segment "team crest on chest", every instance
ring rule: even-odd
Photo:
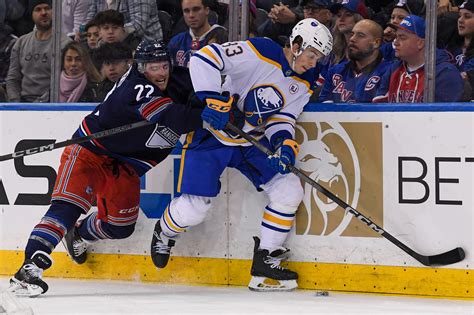
[[[263,85],[254,87],[250,90],[245,99],[244,108],[246,119],[249,123],[255,126],[260,125],[269,117],[283,108],[284,104],[284,98],[282,93],[276,87],[269,85]]]
[[[179,135],[169,128],[167,127],[157,125],[153,133],[149,138],[146,144],[147,147],[152,148],[161,148],[159,149],[171,148],[175,146],[179,139]]]

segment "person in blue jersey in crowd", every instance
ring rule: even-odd
[[[62,239],[71,258],[80,265],[87,260],[87,246],[92,242],[105,239],[121,239],[129,237],[134,231],[139,209],[140,177],[167,157],[178,142],[180,135],[202,127],[201,111],[203,107],[198,99],[193,100],[193,90],[188,70],[181,68],[172,70],[169,54],[164,43],[155,41],[144,40],[136,49],[134,66],[118,81],[102,103],[97,106],[93,112],[85,117],[73,137],[78,138],[116,127],[146,120],[151,124],[115,135],[66,147],[62,155],[58,174],[49,209],[32,231],[26,245],[24,262],[18,271],[10,280],[10,291],[17,295],[35,297],[48,291],[48,286],[42,278],[43,271],[51,267],[53,262],[50,254]],[[98,212],[88,213],[93,203],[98,205]],[[82,214],[89,215],[78,221]]]
[[[210,10],[209,5],[210,5],[209,0],[182,0],[181,4],[184,20],[189,29],[172,37],[168,45],[174,64],[179,66],[188,67],[189,61],[193,53],[208,44],[208,40],[212,37],[217,38],[223,37],[227,38],[227,30],[223,27],[217,24],[211,26],[208,19]]]
[[[295,139],[295,129],[296,121],[309,99],[315,84],[317,61],[329,54],[332,48],[332,36],[326,26],[313,19],[305,19],[295,24],[287,46],[283,48],[277,43],[267,38],[253,38],[246,41],[212,44],[203,48],[191,57],[190,70],[193,85],[197,95],[208,104],[201,117],[210,127],[188,134],[183,150],[178,190],[182,195],[172,200],[155,227],[151,244],[151,254],[154,264],[161,269],[167,265],[170,255],[170,248],[174,246],[178,235],[190,227],[202,222],[211,206],[211,200],[219,194],[221,185],[219,179],[226,167],[235,168],[250,180],[258,191],[265,191],[270,201],[265,208],[261,228],[261,239],[256,236],[249,288],[253,290],[291,290],[297,287],[297,273],[282,267],[279,262],[288,255],[288,250],[282,246],[291,230],[296,211],[303,197],[303,189],[298,177],[290,172],[287,165],[296,163],[299,146]],[[224,129],[231,116],[240,127],[274,152],[274,156],[268,157],[241,137]],[[226,80],[221,87],[221,75],[227,75]],[[265,281],[267,277],[273,281]]]
[[[382,77],[389,67],[391,63],[384,60],[380,51],[380,47],[382,43],[383,29],[379,24],[371,20],[365,19],[356,23],[351,32],[348,48],[348,56],[349,60],[343,62],[330,68],[324,82],[325,82],[319,98],[319,102],[344,103],[371,103],[376,93]]]

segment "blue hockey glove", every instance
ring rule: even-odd
[[[231,109],[233,101],[233,97],[226,95],[213,95],[205,98],[207,105],[202,112],[201,117],[203,120],[211,125],[211,127],[217,130],[223,130],[228,122],[230,117],[229,113]]]
[[[290,172],[290,171],[287,165],[295,165],[296,157],[299,151],[299,146],[297,142],[291,139],[285,139],[283,143],[278,152],[273,155],[268,157],[268,162],[270,167],[282,174],[286,174]]]

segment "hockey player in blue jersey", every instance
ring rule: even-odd
[[[348,44],[348,56],[349,60],[342,62],[330,68],[325,78],[324,85],[319,98],[319,102],[336,103],[371,103],[375,96],[383,75],[388,69],[391,63],[384,60],[382,55],[379,49],[382,43],[383,30],[379,24],[371,20],[365,19],[356,23],[353,28],[351,34]]]
[[[175,243],[176,237],[186,229],[203,221],[211,205],[211,199],[217,196],[220,190],[219,178],[226,167],[236,168],[252,182],[257,190],[265,192],[271,202],[265,207],[261,227],[261,239],[254,237],[255,243],[249,288],[253,290],[290,290],[296,288],[297,273],[280,266],[280,262],[287,254],[287,249],[282,247],[292,227],[296,211],[303,197],[303,189],[299,180],[285,165],[295,163],[299,147],[295,139],[295,123],[309,99],[315,84],[315,67],[319,59],[329,54],[332,48],[332,37],[329,30],[315,19],[303,19],[293,28],[289,43],[284,49],[268,38],[255,38],[245,41],[209,45],[199,51],[191,58],[190,69],[193,85],[198,96],[208,104],[201,117],[211,125],[207,128],[188,134],[183,151],[178,188],[182,195],[172,200],[155,227],[151,245],[152,259],[157,267],[162,268],[167,265],[171,248]],[[243,116],[242,128],[277,154],[269,158],[244,139],[224,130],[232,109]],[[227,76],[224,84],[221,88],[221,75]],[[240,95],[235,105],[232,95]],[[269,283],[265,278],[274,279]]]
[[[32,231],[26,246],[24,263],[19,270],[10,280],[10,291],[17,295],[33,297],[45,293],[49,287],[42,279],[42,272],[52,266],[50,254],[62,239],[70,256],[76,263],[81,264],[86,261],[88,243],[103,239],[120,239],[127,238],[133,233],[139,210],[140,177],[167,157],[171,152],[182,134],[198,128],[202,128],[200,101],[188,103],[188,98],[193,92],[188,70],[183,68],[172,70],[169,53],[163,43],[144,40],[138,47],[135,54],[135,63],[115,85],[106,98],[93,112],[84,118],[73,137],[81,137],[112,128],[145,120],[150,121],[149,125],[111,136],[67,147],[63,152],[50,208]],[[88,213],[91,207],[96,201],[99,212]],[[81,214],[89,214],[84,219],[77,222]]]

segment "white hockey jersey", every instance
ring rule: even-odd
[[[273,144],[274,137],[284,135],[285,138],[294,138],[296,121],[307,103],[319,77],[319,72],[317,68],[311,69],[300,75],[292,71],[284,55],[283,49],[275,42],[266,38],[255,38],[245,41],[231,42],[220,45],[212,44],[203,48],[193,55],[190,62],[190,72],[194,88],[197,94],[228,91],[232,95],[236,94],[240,96],[237,107],[245,116],[245,123],[243,130],[257,138],[261,138],[264,134]],[[251,145],[246,140],[225,131],[208,128],[221,143],[228,145]],[[225,83],[221,86],[221,75],[226,75]]]

